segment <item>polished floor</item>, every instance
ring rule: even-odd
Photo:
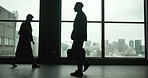
[[[76,68],[76,66],[74,65],[41,65],[41,67],[40,68],[32,69],[31,65],[29,64],[18,64],[18,67],[16,68],[12,68],[11,65],[7,64],[0,64],[0,78],[148,78],[148,66],[125,65],[94,65],[90,66],[90,68],[85,72],[83,77],[74,77],[69,75],[69,73],[74,71]]]

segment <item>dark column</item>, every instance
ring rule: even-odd
[[[61,4],[60,0],[40,0],[40,25],[39,29],[40,27],[39,33],[40,31],[39,36],[39,59],[41,63],[49,63],[56,62],[59,56],[60,44],[60,10],[61,8],[60,4]]]

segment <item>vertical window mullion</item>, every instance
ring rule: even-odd
[[[147,39],[148,37],[146,33],[148,32],[147,21],[147,7],[146,9],[147,5],[147,0],[144,0],[144,26],[145,32],[144,30],[145,36],[145,58],[148,58],[147,51],[147,47],[146,49],[147,46],[147,42],[148,44]]]
[[[104,19],[105,15],[104,12],[105,14],[104,5],[104,0],[102,0],[102,5],[101,3],[102,7],[102,10],[101,8],[102,14],[102,19],[101,17],[102,23],[102,39],[101,43],[102,47],[102,58],[105,58],[105,29],[104,25],[105,27],[104,23]]]

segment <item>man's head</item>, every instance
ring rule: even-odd
[[[77,2],[75,5],[74,10],[75,12],[79,12],[82,11],[82,7],[84,6],[81,2]]]

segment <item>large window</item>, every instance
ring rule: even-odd
[[[73,27],[73,23],[74,17],[75,19],[76,12],[74,12],[74,8],[75,4],[77,1],[81,1],[81,0],[62,0],[62,21],[63,21],[61,25],[61,54],[62,57],[66,57],[67,51],[67,49],[71,48],[72,42],[73,42],[70,37],[71,35],[71,34]],[[84,45],[82,46],[85,48],[86,52],[86,56],[89,57],[101,57],[101,43],[100,45],[101,41],[101,23],[88,23],[87,25],[88,37],[88,41],[85,41]],[[82,0],[82,3],[83,1],[84,6],[83,10],[87,16],[87,20],[90,21],[101,21],[101,0]],[[68,21],[72,21],[73,22],[66,22]]]
[[[67,49],[71,48],[72,42],[73,42],[70,38],[73,27],[74,17],[75,19],[76,12],[74,12],[74,7],[76,2],[81,2],[84,4],[83,11],[84,11],[86,15],[88,20],[87,24],[88,40],[86,41],[85,42],[83,47],[85,48],[87,57],[106,57],[104,58],[111,57],[115,57],[134,58],[144,58],[145,56],[145,32],[144,13],[144,0],[62,0],[61,20],[61,57],[66,57]]]
[[[32,23],[31,21],[33,32],[32,31],[33,35],[33,36],[35,43],[35,45],[32,45],[33,53],[36,56],[38,56],[38,43],[39,27],[39,0],[1,0],[0,3],[0,56],[14,56],[18,41],[19,37],[18,32],[20,28],[21,23],[26,19],[27,14],[32,14],[34,16],[33,21]]]

